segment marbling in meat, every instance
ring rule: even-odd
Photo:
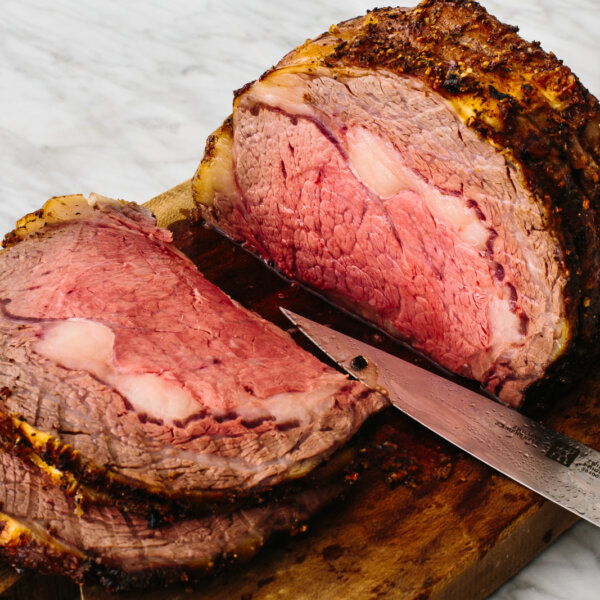
[[[414,9],[380,9],[330,28],[329,32],[296,48],[257,81],[237,91],[232,116],[208,141],[206,153],[194,180],[195,197],[203,218],[269,261],[288,278],[299,280],[412,345],[446,368],[475,379],[515,408],[569,382],[598,354],[600,239],[600,110],[597,102],[563,63],[491,16],[479,4],[466,0],[426,0]]]
[[[109,497],[164,500],[194,505],[251,496],[281,482],[300,479],[349,440],[366,418],[387,403],[381,396],[327,366],[297,346],[289,335],[239,305],[203,277],[192,263],[171,244],[171,232],[156,227],[150,212],[137,206],[93,196],[89,202],[76,196],[50,200],[41,211],[23,219],[0,254],[0,429],[6,447],[41,467],[64,487],[90,493],[94,501]]]

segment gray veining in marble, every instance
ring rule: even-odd
[[[233,90],[255,78],[293,47],[327,29],[331,23],[358,15],[381,3],[355,0],[254,1],[214,0],[104,0],[100,2],[81,0],[1,0],[0,31],[0,232],[9,231],[18,217],[37,208],[51,195],[95,192],[141,202],[192,176],[201,156],[207,135],[229,114]],[[600,0],[486,0],[482,3],[500,19],[520,26],[523,37],[538,40],[570,65],[592,92],[600,96]],[[496,600],[588,600],[600,598],[600,531],[587,524],[577,525],[492,597]]]

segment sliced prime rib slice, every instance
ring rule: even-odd
[[[314,490],[305,490],[284,503],[267,504],[226,515],[213,515],[202,518],[191,518],[154,528],[148,527],[148,521],[139,515],[122,513],[117,508],[94,506],[78,517],[74,499],[47,481],[43,474],[14,456],[0,452],[0,555],[17,568],[28,568],[67,575],[79,583],[100,584],[112,590],[149,587],[182,581],[187,582],[251,558],[273,534],[297,529],[313,514],[339,493],[339,487],[333,485]]]
[[[92,196],[89,202],[80,196],[51,199],[42,210],[21,220],[0,256],[0,428],[5,447],[29,459],[74,493],[96,488],[109,497],[175,500],[189,505],[253,495],[278,483],[302,478],[349,440],[368,416],[385,405],[387,400],[334,370],[297,346],[289,335],[237,304],[202,276],[190,260],[172,246],[170,232],[156,227],[149,211],[135,205]],[[102,493],[91,498],[102,501]]]
[[[488,390],[515,407],[565,383],[599,353],[599,308],[600,106],[568,68],[537,44],[524,41],[513,27],[502,24],[477,3],[465,0],[426,0],[413,9],[380,9],[339,25],[292,51],[275,67],[236,93],[232,117],[209,138],[205,155],[194,179],[194,194],[203,218],[274,265],[285,276],[302,282],[405,341],[450,370],[480,381]]]

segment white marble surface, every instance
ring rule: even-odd
[[[105,0],[98,2],[79,0],[1,0],[0,37],[0,233],[10,230],[16,218],[39,207],[51,195],[95,192],[141,202],[192,176],[202,154],[205,138],[229,113],[233,90],[253,79],[298,43],[327,29],[330,24],[357,15],[379,4],[365,0],[252,1],[214,0]],[[593,93],[600,94],[600,0],[485,0],[484,5],[503,20],[520,26],[524,37],[539,40],[571,66]],[[579,524],[494,595],[494,600],[600,599],[600,531],[587,524]]]

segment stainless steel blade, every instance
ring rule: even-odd
[[[547,428],[512,409],[399,358],[282,308],[282,312],[311,340],[346,371],[370,387],[385,393],[396,407],[426,427],[473,456],[516,481],[592,523],[600,527],[600,453],[559,433]]]

